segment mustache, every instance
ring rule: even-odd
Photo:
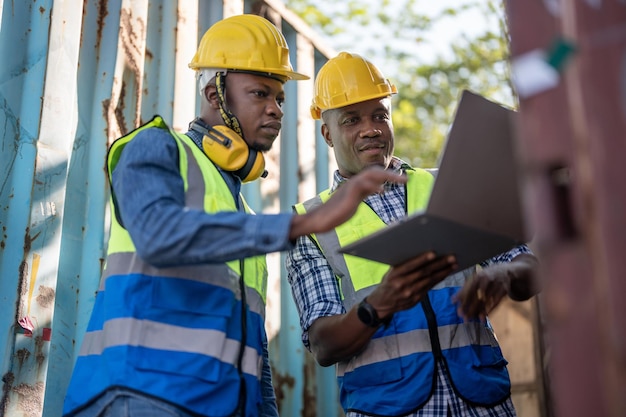
[[[358,150],[365,150],[375,148],[384,148],[388,146],[388,144],[386,141],[382,141],[374,139],[370,139],[361,142],[358,147]]]
[[[282,127],[282,123],[280,122],[268,122],[270,123],[263,124],[262,127],[267,127],[275,129],[280,131]]]

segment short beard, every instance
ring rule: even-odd
[[[264,153],[270,150],[272,146],[271,143],[269,146],[260,144],[258,143],[254,143],[249,147],[252,149],[258,151],[256,152],[260,152]]]

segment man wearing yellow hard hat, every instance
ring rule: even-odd
[[[197,73],[201,104],[200,114],[184,134],[173,131],[160,116],[113,143],[107,157],[112,199],[111,231],[105,268],[65,401],[64,416],[234,416],[249,417],[278,415],[271,382],[264,325],[267,273],[265,253],[290,249],[298,236],[327,231],[351,217],[362,198],[378,190],[384,182],[403,181],[402,177],[379,169],[367,171],[319,210],[304,214],[253,215],[240,194],[241,184],[265,175],[263,152],[269,150],[280,133],[285,97],[284,82],[309,78],[292,70],[288,47],[282,34],[266,19],[253,15],[237,15],[218,22],[205,33],[190,65]]]
[[[324,65],[317,75],[311,113],[315,119],[322,119],[322,136],[334,152],[338,167],[332,187],[310,200],[295,206],[297,213],[311,213],[372,165],[406,176],[407,183],[386,183],[382,192],[367,197],[352,218],[330,232],[300,237],[286,259],[288,277],[301,320],[304,344],[322,366],[336,365],[341,404],[348,417],[377,416],[515,416],[506,364],[486,316],[507,294],[515,300],[526,300],[537,291],[532,281],[536,260],[524,244],[485,263],[479,273],[475,267],[456,272],[454,257],[425,253],[394,267],[340,253],[336,249],[425,207],[434,179],[430,172],[412,167],[394,155],[394,135],[391,117],[391,97],[397,90],[371,62],[358,55],[342,52]],[[453,301],[455,293],[460,304]],[[483,292],[478,299],[473,295]]]

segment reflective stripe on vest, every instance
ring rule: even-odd
[[[104,271],[100,284],[99,291],[105,291],[108,277],[122,275],[139,274],[166,279],[178,278],[210,284],[231,291],[235,291],[236,299],[241,300],[238,285],[239,275],[231,268],[224,264],[204,264],[189,266],[158,268],[143,262],[134,252],[110,253],[107,258],[107,266]],[[259,292],[250,287],[246,287],[246,301],[251,311],[265,319],[265,301]]]
[[[347,372],[352,372],[356,367],[372,364],[390,358],[387,340],[391,337],[397,339],[398,351],[398,357],[406,356],[415,353],[431,353],[432,349],[428,329],[418,329],[392,336],[384,336],[371,340],[367,348],[369,352],[367,356],[358,356],[349,362],[342,362],[337,365],[337,376],[342,376]],[[469,337],[473,345],[484,345],[492,347],[499,347],[492,332],[488,331],[481,323],[473,322],[468,322],[460,325],[450,325],[438,327],[438,335],[441,344],[450,348],[457,348],[466,346],[465,334]],[[461,333],[464,337],[458,337]]]
[[[430,396],[436,374],[435,354],[431,343],[428,322],[420,303],[411,309],[395,313],[389,327],[378,329],[365,349],[353,358],[336,366],[341,402],[344,409],[379,415],[403,415],[423,405]],[[442,354],[450,372],[452,384],[462,397],[475,404],[491,405],[504,400],[510,393],[510,384],[505,366],[506,364],[489,323],[471,322],[465,323],[456,315],[456,307],[450,299],[474,272],[476,268],[469,268],[449,276],[430,291],[428,296],[437,313],[437,332]],[[348,221],[333,231],[312,236],[319,246],[340,283],[343,303],[347,311],[372,291],[381,281],[390,266],[348,255],[342,255],[337,249],[384,226],[384,222],[363,202],[354,216]],[[433,176],[424,170],[407,171],[408,179],[406,188],[407,212],[412,213],[425,207]],[[327,200],[330,194],[326,191],[311,200],[295,206],[297,212],[302,213],[312,209]],[[477,383],[485,387],[476,391]]]
[[[79,354],[79,356],[101,355],[105,349],[118,346],[128,345],[175,352],[182,352],[209,356],[217,358],[222,362],[234,365],[237,364],[240,341],[226,338],[223,332],[210,329],[194,329],[146,320],[139,320],[132,318],[121,318],[106,321],[102,331],[93,331],[86,334]],[[260,357],[256,350],[246,345],[242,367],[243,372],[252,375],[258,375]]]
[[[263,344],[267,342],[264,327],[267,272],[264,256],[252,257],[242,261],[163,268],[157,268],[144,262],[137,254],[129,234],[117,220],[114,195],[112,198],[111,232],[105,269],[65,402],[64,413],[78,409],[104,390],[113,386],[123,386],[164,399],[200,415],[230,415],[237,406],[240,392],[240,378],[245,379],[247,394],[246,417],[257,416],[257,406],[262,400],[260,384],[263,361]],[[187,207],[212,213],[220,211],[237,211],[236,201],[217,169],[188,136],[171,131],[159,116],[152,121],[115,142],[109,152],[109,172],[113,171],[125,145],[140,131],[148,127],[156,127],[169,130],[177,144],[180,174],[185,186],[185,203]],[[242,316],[242,296],[239,284],[242,264],[246,295],[245,322]],[[241,363],[241,378],[238,370],[242,333],[246,338]],[[242,197],[240,205],[250,212]]]

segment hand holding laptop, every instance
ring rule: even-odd
[[[437,254],[455,254],[460,270],[469,267],[507,250],[525,241],[518,184],[517,165],[514,147],[512,123],[516,112],[468,91],[464,91],[457,109],[426,211],[410,214],[405,218],[366,237],[343,247],[340,252],[392,265],[398,265],[421,253],[433,251]]]

